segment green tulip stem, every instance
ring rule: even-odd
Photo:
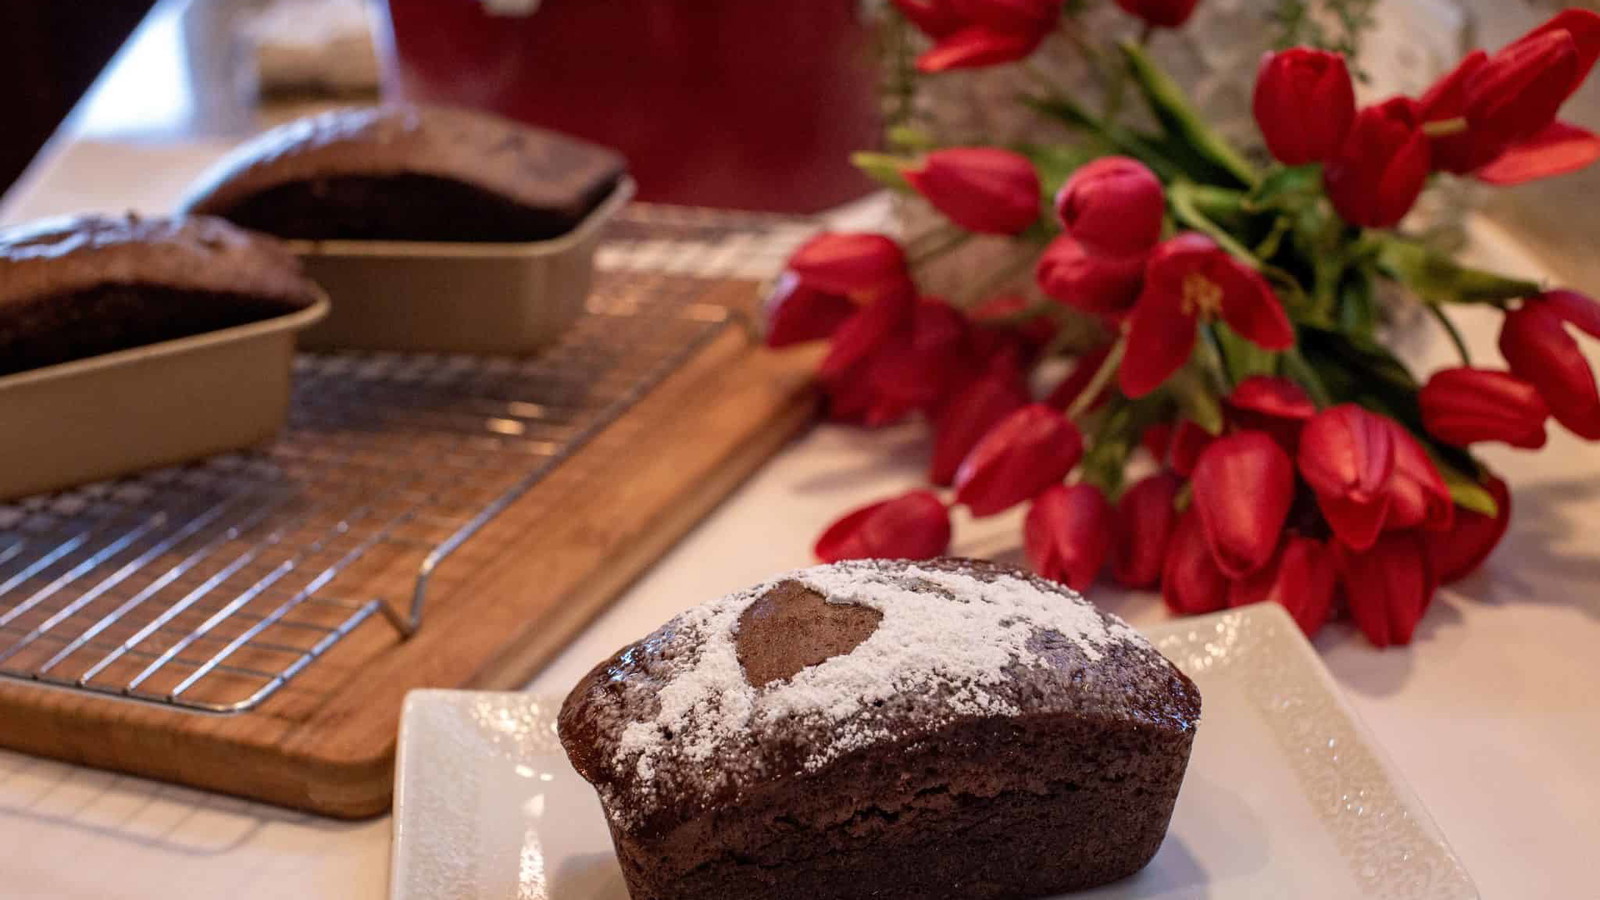
[[[1470,352],[1463,336],[1448,315],[1439,305],[1432,303],[1424,303],[1424,307],[1439,323],[1450,339],[1461,359],[1463,365],[1472,367],[1472,360]]]
[[[1066,413],[1066,418],[1077,423],[1092,407],[1096,398],[1107,388],[1119,367],[1126,351],[1126,337],[1118,339],[1097,371]]]

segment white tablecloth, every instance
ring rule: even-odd
[[[1379,653],[1345,628],[1331,627],[1319,641],[1329,667],[1460,854],[1487,898],[1572,898],[1600,896],[1590,857],[1600,840],[1600,700],[1600,451],[1553,428],[1551,447],[1538,455],[1491,451],[1488,458],[1511,480],[1518,501],[1511,535],[1485,571],[1441,596],[1412,648]],[[149,782],[0,753],[0,896],[8,898],[333,898],[361,900],[385,895],[390,828],[387,820],[341,824]],[[792,445],[733,496],[591,627],[529,689],[559,695],[596,661],[681,609],[772,573],[808,563],[811,539],[831,518],[852,505],[915,485],[923,460],[915,426],[876,434],[821,426]],[[220,146],[112,144],[64,141],[0,209],[4,221],[87,208],[161,210],[185,182],[220,151]],[[979,555],[1015,554],[1017,529],[1013,517],[960,525],[957,551]],[[1493,228],[1478,225],[1479,255],[1532,275],[1536,264]],[[1155,598],[1101,589],[1093,597],[1136,623],[1164,616]],[[1492,318],[1470,317],[1468,336],[1482,358],[1494,359]]]

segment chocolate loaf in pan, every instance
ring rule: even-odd
[[[0,376],[259,321],[307,308],[317,301],[317,290],[303,275],[299,262],[281,243],[261,235],[252,235],[224,221],[205,217],[150,218],[85,215],[47,220],[0,230]]]
[[[240,146],[199,181],[183,204],[187,211],[221,216],[250,229],[289,239],[473,242],[528,242],[553,238],[572,230],[613,191],[625,173],[625,162],[618,153],[574,138],[528,127],[488,114],[455,108],[395,105],[335,110],[275,128]]]
[[[1131,875],[1150,861],[1163,839],[1185,771],[1201,705],[1195,686],[1125,623],[1100,612],[1064,587],[994,564],[950,560],[926,563],[857,562],[802,570],[687,612],[596,668],[570,694],[559,717],[560,737],[575,766],[599,791],[632,900],[940,900],[1041,897],[1098,886]]]

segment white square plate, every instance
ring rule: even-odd
[[[1203,694],[1203,718],[1171,830],[1152,864],[1132,879],[1073,898],[1191,900],[1379,898],[1386,900],[1475,900],[1478,892],[1434,824],[1356,719],[1315,653],[1280,606],[1264,605],[1156,626],[1147,632],[1165,654],[1192,676]],[[391,891],[392,900],[628,900],[597,799],[567,762],[553,727],[560,700],[513,693],[416,691],[407,700],[400,736]]]

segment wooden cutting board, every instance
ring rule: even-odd
[[[0,744],[11,749],[257,799],[335,817],[351,818],[382,814],[390,804],[398,719],[405,693],[419,687],[510,689],[519,687],[671,545],[811,419],[816,401],[808,385],[814,355],[766,352],[744,328],[729,326],[472,538],[434,576],[423,627],[406,641],[375,615],[255,709],[235,715],[207,715],[15,682],[0,682]],[[408,597],[416,573],[414,560],[363,569],[360,583],[343,585],[346,596]],[[708,279],[701,302],[748,310],[754,301],[754,282]]]

